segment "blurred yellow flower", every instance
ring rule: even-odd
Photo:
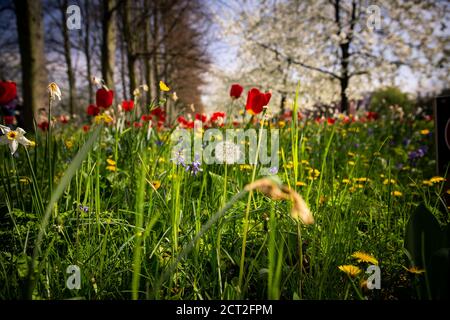
[[[396,184],[396,180],[394,179],[385,179],[383,182],[384,185],[386,185],[390,184],[394,185]]]
[[[432,183],[437,183],[442,182],[446,180],[444,177],[436,176],[432,177],[429,181]]]
[[[447,189],[446,192],[448,194],[450,194],[450,189]]]
[[[354,179],[358,182],[369,182],[370,180],[369,178],[365,177],[362,177]]]
[[[114,166],[116,166],[116,161],[115,161],[111,159],[106,159],[106,161],[109,165]]]
[[[161,184],[162,183],[158,180],[154,180],[156,181],[152,181],[151,185],[152,183],[152,186],[156,189],[154,190],[158,190],[160,188]]]
[[[354,277],[358,275],[361,271],[361,269],[356,266],[352,265],[340,265],[342,266],[338,266],[339,270],[340,270],[345,273],[351,277]]]
[[[413,266],[409,268],[404,267],[404,269],[413,274],[420,274],[425,273],[425,270],[423,269],[421,269],[415,266]]]
[[[23,177],[19,179],[19,182],[25,184],[29,184],[31,181],[31,179],[27,177]]]
[[[313,180],[317,179],[320,175],[320,171],[316,169],[311,168],[310,170],[309,168],[309,178]]]
[[[66,142],[65,140],[65,145],[67,149],[71,149],[73,146],[73,141],[71,140],[67,140]]]
[[[431,132],[427,129],[424,129],[420,131],[420,134],[425,135],[427,135]]]
[[[115,166],[110,165],[106,167],[106,169],[112,172],[116,172],[117,171],[117,167]]]
[[[284,121],[279,121],[278,124],[280,128],[284,128],[286,124],[286,122]]]
[[[423,179],[422,184],[427,186],[431,186],[434,184],[429,180],[424,180]]]
[[[160,90],[165,92],[170,91],[170,88],[162,81],[160,81],[159,84]]]
[[[397,197],[401,197],[403,195],[402,192],[395,190],[397,191],[392,191],[391,194],[392,196]]]
[[[369,254],[364,252],[358,251],[351,255],[351,257],[355,258],[359,262],[365,262],[370,263],[376,265],[378,265],[378,262],[376,258]]]
[[[357,156],[355,154],[355,153],[352,152],[348,152],[348,156],[353,157]]]
[[[348,161],[348,165],[353,166],[355,165],[355,162],[353,161]]]
[[[104,123],[107,124],[112,122],[113,120],[111,116],[104,114],[99,115],[95,116],[94,120],[96,124]]]
[[[309,165],[309,161],[305,160],[301,160],[301,164],[305,165]]]
[[[305,182],[299,181],[297,183],[296,181],[296,186],[302,187],[307,185]]]
[[[346,184],[350,184],[351,182],[351,180],[349,179],[344,179],[343,178],[342,183]]]

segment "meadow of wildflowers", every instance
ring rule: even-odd
[[[441,225],[448,224],[448,208],[443,203],[445,179],[435,174],[433,123],[431,117],[363,112],[354,115],[336,114],[312,118],[303,116],[296,101],[284,115],[271,110],[270,93],[234,84],[228,92],[236,110],[223,110],[208,114],[179,114],[171,123],[164,107],[165,99],[174,98],[170,85],[160,81],[161,100],[146,106],[138,99],[140,91],[149,89],[145,85],[137,89],[134,100],[116,101],[112,90],[100,83],[96,95],[96,102],[85,109],[90,121],[80,124],[66,117],[49,113],[47,120],[38,123],[36,133],[28,133],[15,126],[14,115],[5,116],[0,131],[0,205],[2,213],[0,223],[0,298],[66,299],[71,298],[100,299],[421,299],[417,284],[427,273],[412,261],[405,250],[405,229],[411,214],[419,204],[424,203]],[[221,163],[205,164],[202,153],[190,148],[191,141],[175,141],[171,138],[175,129],[184,129],[190,137],[206,135],[208,129],[239,129],[255,129],[259,143],[263,132],[279,132],[278,163],[263,174],[259,161],[236,163],[242,150],[233,144],[222,143],[216,153]],[[375,289],[369,285],[369,266],[379,267],[380,280]],[[53,82],[49,87],[50,106],[58,103],[62,93]],[[246,110],[243,117],[233,118],[228,114]],[[75,266],[80,278],[67,271],[70,266]],[[2,99],[6,106],[14,96]],[[5,84],[9,92],[13,85]]]

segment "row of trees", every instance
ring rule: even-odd
[[[0,20],[8,31],[0,35],[0,42],[7,50],[1,54],[8,63],[0,64],[0,78],[15,81],[22,84],[23,110],[27,129],[33,128],[33,119],[39,116],[38,112],[48,104],[48,96],[45,88],[49,81],[55,81],[63,88],[64,96],[63,105],[67,113],[78,115],[83,113],[88,103],[94,102],[95,88],[91,80],[93,76],[101,77],[109,88],[116,91],[116,101],[132,99],[134,90],[141,84],[147,84],[151,89],[142,97],[147,105],[153,100],[159,101],[158,81],[163,80],[170,84],[179,97],[178,106],[195,105],[197,111],[202,111],[200,88],[203,84],[202,75],[208,68],[210,63],[207,51],[208,37],[204,37],[211,25],[209,14],[201,0],[81,0],[77,1],[61,0],[16,0],[2,2],[0,9]],[[175,114],[175,104],[173,100],[167,107]],[[22,80],[17,79],[18,75],[17,68],[22,70]]]
[[[347,110],[350,98],[359,98],[367,91],[382,85],[393,85],[399,72],[405,76],[407,71],[417,79],[426,80],[442,86],[448,85],[448,76],[450,69],[448,54],[450,49],[449,30],[446,24],[450,16],[450,4],[446,1],[422,0],[381,0],[377,1],[357,0],[263,0],[259,1],[225,1],[215,18],[221,25],[229,42],[239,48],[237,54],[241,63],[230,81],[239,81],[246,86],[257,85],[273,90],[273,100],[283,108],[288,95],[295,91],[299,82],[302,97],[308,98],[311,104],[320,101],[326,103],[339,102],[342,110]]]

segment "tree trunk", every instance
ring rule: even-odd
[[[160,97],[160,93],[158,83],[159,83],[158,62],[158,57],[157,59],[158,51],[158,43],[159,39],[158,34],[159,30],[158,25],[159,27],[158,14],[158,1],[156,0],[154,1],[153,2],[153,34],[152,32],[153,38],[153,48],[154,46],[153,53],[152,61],[153,69],[153,77],[154,81],[153,81],[155,89],[155,96],[154,94],[157,104],[159,101]]]
[[[135,64],[136,64],[135,45],[135,39],[134,34],[135,30],[131,30],[133,29],[131,25],[132,21],[131,4],[131,0],[125,0],[123,8],[123,25],[125,37],[127,45],[126,47],[127,51],[128,74],[129,80],[129,93],[132,98],[133,93],[137,86],[137,82]]]
[[[149,56],[144,56],[145,74],[145,79],[146,83],[150,88],[151,86],[151,75],[152,77],[151,68],[152,68],[151,61]],[[150,39],[150,24],[146,19],[144,22],[144,50],[147,52],[151,51],[150,50],[150,45],[149,47]],[[144,0],[144,10],[145,14],[149,14],[150,10],[150,5],[149,0]],[[151,92],[151,90],[148,90],[146,97],[146,106],[150,105],[152,97]]]
[[[123,38],[123,32],[122,34],[122,38],[120,42],[120,47],[121,67],[121,80],[123,95],[123,100],[128,100],[126,80],[126,76],[125,57],[125,42]]]
[[[64,52],[67,68],[67,72],[69,87],[69,111],[71,116],[75,114],[75,107],[76,91],[74,73],[72,65],[71,52],[71,47],[69,34],[66,21],[67,21],[67,14],[68,0],[65,0],[60,3],[60,7],[62,15],[62,27],[64,47]]]
[[[92,79],[91,55],[90,50],[90,22],[89,13],[90,9],[89,5],[89,1],[85,1],[84,14],[85,19],[84,20],[85,29],[84,46],[84,53],[86,58],[87,74],[88,85],[89,103],[93,102],[94,93]]]
[[[47,86],[48,82],[44,49],[44,35],[43,30],[41,1],[31,0],[14,0],[15,7],[21,59],[22,75],[23,98],[24,102],[23,108],[24,126],[26,130],[34,131],[34,120],[37,116],[38,109],[48,105],[48,101]]]
[[[110,90],[114,90],[114,75],[116,43],[116,23],[115,19],[116,5],[116,0],[103,0],[103,16],[102,27],[103,31],[102,48],[102,56],[101,60],[102,70],[102,75],[103,79]]]

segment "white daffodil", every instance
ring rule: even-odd
[[[19,144],[23,145],[24,146],[35,146],[35,142],[29,140],[24,136],[26,132],[26,131],[21,128],[17,128],[16,130],[12,130],[8,127],[0,125],[0,130],[3,134],[0,138],[0,145],[8,144],[12,155],[13,154],[15,153],[17,149]]]
[[[56,96],[60,101],[61,99],[61,93],[60,89],[56,83],[54,82],[53,82],[48,85],[48,89],[50,97],[53,100],[55,100]]]

